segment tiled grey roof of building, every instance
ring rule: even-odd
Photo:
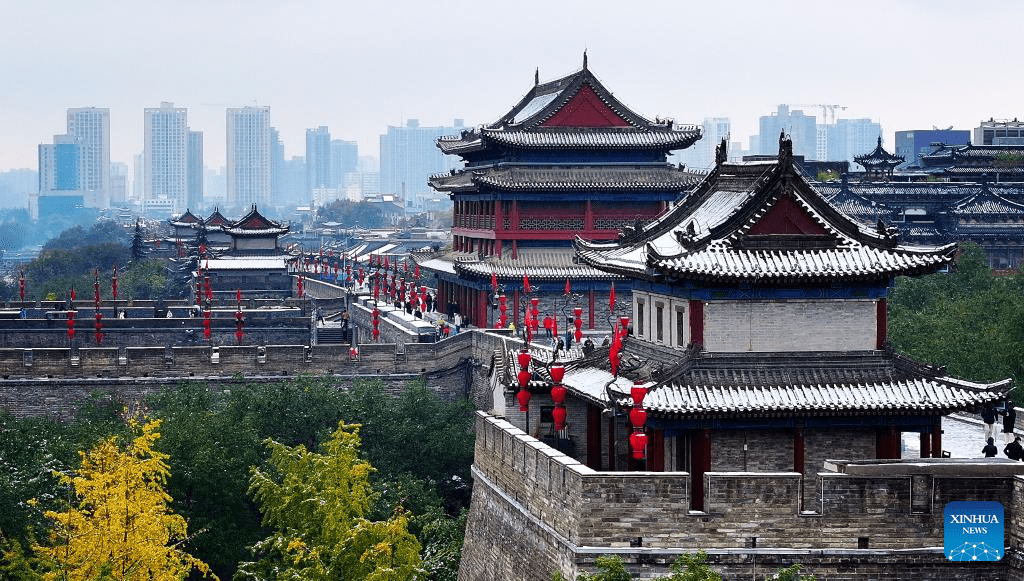
[[[530,248],[518,250],[516,259],[511,258],[511,252],[506,250],[501,258],[494,256],[482,258],[475,253],[451,252],[428,257],[416,255],[416,261],[423,267],[442,272],[463,276],[489,279],[493,272],[500,281],[520,282],[525,273],[531,281],[553,280],[563,281],[567,278],[583,280],[623,280],[622,276],[606,272],[587,265],[574,263],[574,251],[570,248]]]
[[[652,416],[678,419],[789,416],[800,414],[815,416],[892,414],[920,412],[938,414],[970,409],[999,402],[1012,385],[1009,379],[991,383],[975,383],[947,376],[942,370],[921,364],[890,352],[867,351],[863,352],[743,353],[681,353],[674,367],[662,370],[664,380],[642,380],[649,391],[643,405]],[[633,382],[629,377],[612,377],[606,362],[585,364],[569,362],[563,382],[575,395],[599,405],[607,405],[611,397],[619,407],[630,408],[629,390]]]
[[[721,164],[678,206],[638,232],[615,243],[591,243],[577,239],[577,247],[581,261],[599,268],[631,276],[650,278],[659,274],[686,279],[771,283],[776,282],[822,282],[830,280],[870,280],[897,275],[929,272],[952,262],[954,247],[916,247],[897,244],[890,231],[879,231],[842,213],[793,166],[789,169],[778,163],[762,164]],[[812,237],[804,238],[809,244],[785,244],[783,235],[763,237],[753,244],[746,233],[784,196],[790,197],[824,232],[816,246]]]
[[[981,191],[959,202],[951,208],[951,212],[957,215],[1002,214],[1024,215],[1024,206],[1001,197],[992,192],[985,186]]]
[[[248,270],[283,270],[287,268],[287,263],[292,257],[289,255],[274,255],[272,256],[251,256],[227,257],[211,259],[204,263],[204,269],[211,271]]]
[[[615,130],[611,129],[598,130],[576,129],[569,130],[517,131],[509,131],[486,129],[465,133],[459,136],[442,138],[437,141],[438,146],[445,154],[456,154],[482,147],[485,141],[522,148],[539,149],[569,148],[576,149],[598,148],[603,149],[625,149],[650,148],[659,149],[688,147],[701,138],[701,128],[693,126],[683,126],[670,131]]]
[[[663,165],[636,165],[620,167],[594,166],[575,166],[563,167],[541,166],[519,166],[490,168],[483,170],[467,170],[453,174],[440,174],[431,177],[431,186],[441,191],[472,191],[482,186],[505,191],[683,191],[699,181],[702,176],[667,164]]]

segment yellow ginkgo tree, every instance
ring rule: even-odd
[[[273,534],[252,547],[259,560],[240,564],[235,580],[257,581],[409,581],[422,573],[419,541],[408,531],[408,519],[402,511],[383,521],[371,521],[367,517],[375,494],[370,483],[371,465],[359,457],[359,426],[340,423],[338,428],[323,445],[323,453],[309,451],[303,446],[289,447],[271,440],[266,441],[271,453],[269,470],[255,470],[250,481],[250,492],[261,508],[264,524],[274,528]]]
[[[152,448],[159,435],[159,421],[151,421],[142,426],[133,423],[139,434],[125,447],[116,436],[105,440],[87,452],[81,452],[82,464],[76,475],[60,475],[62,483],[72,485],[76,499],[65,512],[48,511],[44,514],[51,521],[49,543],[33,547],[46,565],[45,579],[64,581],[107,579],[115,581],[167,581],[184,579],[193,569],[209,575],[208,566],[182,550],[179,545],[188,537],[185,519],[168,508],[171,498],[163,489],[169,473],[165,455]]]

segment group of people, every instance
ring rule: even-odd
[[[1005,445],[1002,452],[1011,460],[1024,460],[1024,448],[1020,441],[1020,437],[1015,435],[1016,411],[1012,400],[1007,399],[1001,407],[992,406],[982,410],[981,415],[985,430],[986,444],[981,451],[987,459],[998,455],[998,449],[995,444],[996,430],[996,423],[998,416],[1002,414],[1002,429]]]

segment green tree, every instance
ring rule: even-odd
[[[77,475],[61,474],[61,483],[72,486],[78,500],[66,510],[44,512],[51,524],[49,544],[33,546],[34,550],[46,562],[44,579],[82,581],[105,578],[118,581],[139,580],[180,580],[193,569],[208,574],[207,565],[178,548],[178,543],[187,537],[186,520],[167,509],[170,499],[163,487],[168,475],[166,456],[154,450],[153,445],[158,438],[159,420],[143,425],[137,437],[123,450],[116,436],[103,441],[93,449],[82,453],[82,463]]]
[[[359,427],[341,422],[323,446],[323,453],[310,452],[303,446],[289,447],[271,440],[266,443],[271,453],[269,470],[254,470],[250,483],[250,492],[260,507],[266,524],[274,528],[273,534],[255,545],[254,551],[260,560],[241,564],[234,578],[260,580],[345,580],[394,581],[414,578],[422,572],[419,555],[420,544],[408,529],[408,517],[401,511],[387,520],[371,521],[367,517],[374,495],[369,479],[373,466],[358,457]]]

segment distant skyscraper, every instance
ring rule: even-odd
[[[187,177],[187,207],[195,209],[203,207],[204,201],[204,171],[203,132],[190,130],[188,134]]]
[[[109,108],[87,107],[85,108],[72,108],[67,111],[67,134],[79,144],[81,189],[85,191],[85,205],[90,207],[109,208],[110,176],[109,177],[110,152]]]
[[[358,146],[356,142],[337,139],[331,141],[331,177],[334,187],[343,187],[345,184],[345,175],[357,171],[358,161]]]
[[[936,148],[933,144],[956,145],[963,145],[971,143],[971,132],[967,130],[955,130],[951,128],[947,129],[915,130],[895,131],[895,154],[904,157],[908,165],[917,161],[921,156],[931,152]]]
[[[271,200],[271,149],[269,107],[246,107],[242,108],[228,108],[227,113],[227,204],[234,209],[243,209],[254,204],[269,204]]]
[[[417,119],[409,119],[404,127],[389,126],[386,134],[380,136],[380,189],[382,193],[394,193],[404,197],[406,205],[419,205],[423,199],[435,197],[436,193],[428,186],[428,179],[433,174],[445,172],[456,167],[461,167],[461,163],[457,158],[443,156],[435,143],[438,137],[457,134],[465,127],[461,119],[456,119],[453,127],[420,127]]]
[[[328,127],[322,126],[306,130],[305,160],[306,164],[306,189],[310,194],[310,200],[314,190],[318,188],[329,188],[334,186],[331,174],[331,140]]]
[[[758,154],[765,155],[775,155],[778,151],[780,134],[783,132],[792,137],[794,155],[802,156],[809,161],[817,158],[817,144],[818,140],[815,117],[806,115],[801,110],[791,111],[788,105],[780,104],[776,112],[768,116],[762,116],[759,121]]]
[[[872,152],[877,147],[877,139],[882,135],[882,129],[879,123],[874,122],[870,119],[863,118],[861,119],[838,119],[834,125],[827,125],[827,156],[822,160],[833,161],[853,161],[854,157]]]
[[[669,158],[672,163],[682,163],[689,168],[699,170],[710,169],[714,164],[716,147],[720,145],[722,139],[728,139],[731,130],[729,118],[705,118],[702,123],[703,131],[702,138],[692,146],[675,153]]]
[[[280,134],[277,128],[271,127],[270,131],[271,135],[271,198],[276,201],[281,201],[286,199],[283,184],[285,173],[285,156],[284,145],[280,138]]]
[[[175,108],[172,102],[163,102],[159,108],[146,108],[144,112],[145,122],[145,180],[144,201],[164,200],[173,201],[173,213],[183,212],[188,204],[188,167],[189,133],[187,122],[187,110],[183,108]]]
[[[110,168],[110,175],[111,193],[110,198],[111,202],[111,206],[117,206],[125,204],[128,200],[128,176],[129,170],[127,164],[122,162],[112,162]]]

